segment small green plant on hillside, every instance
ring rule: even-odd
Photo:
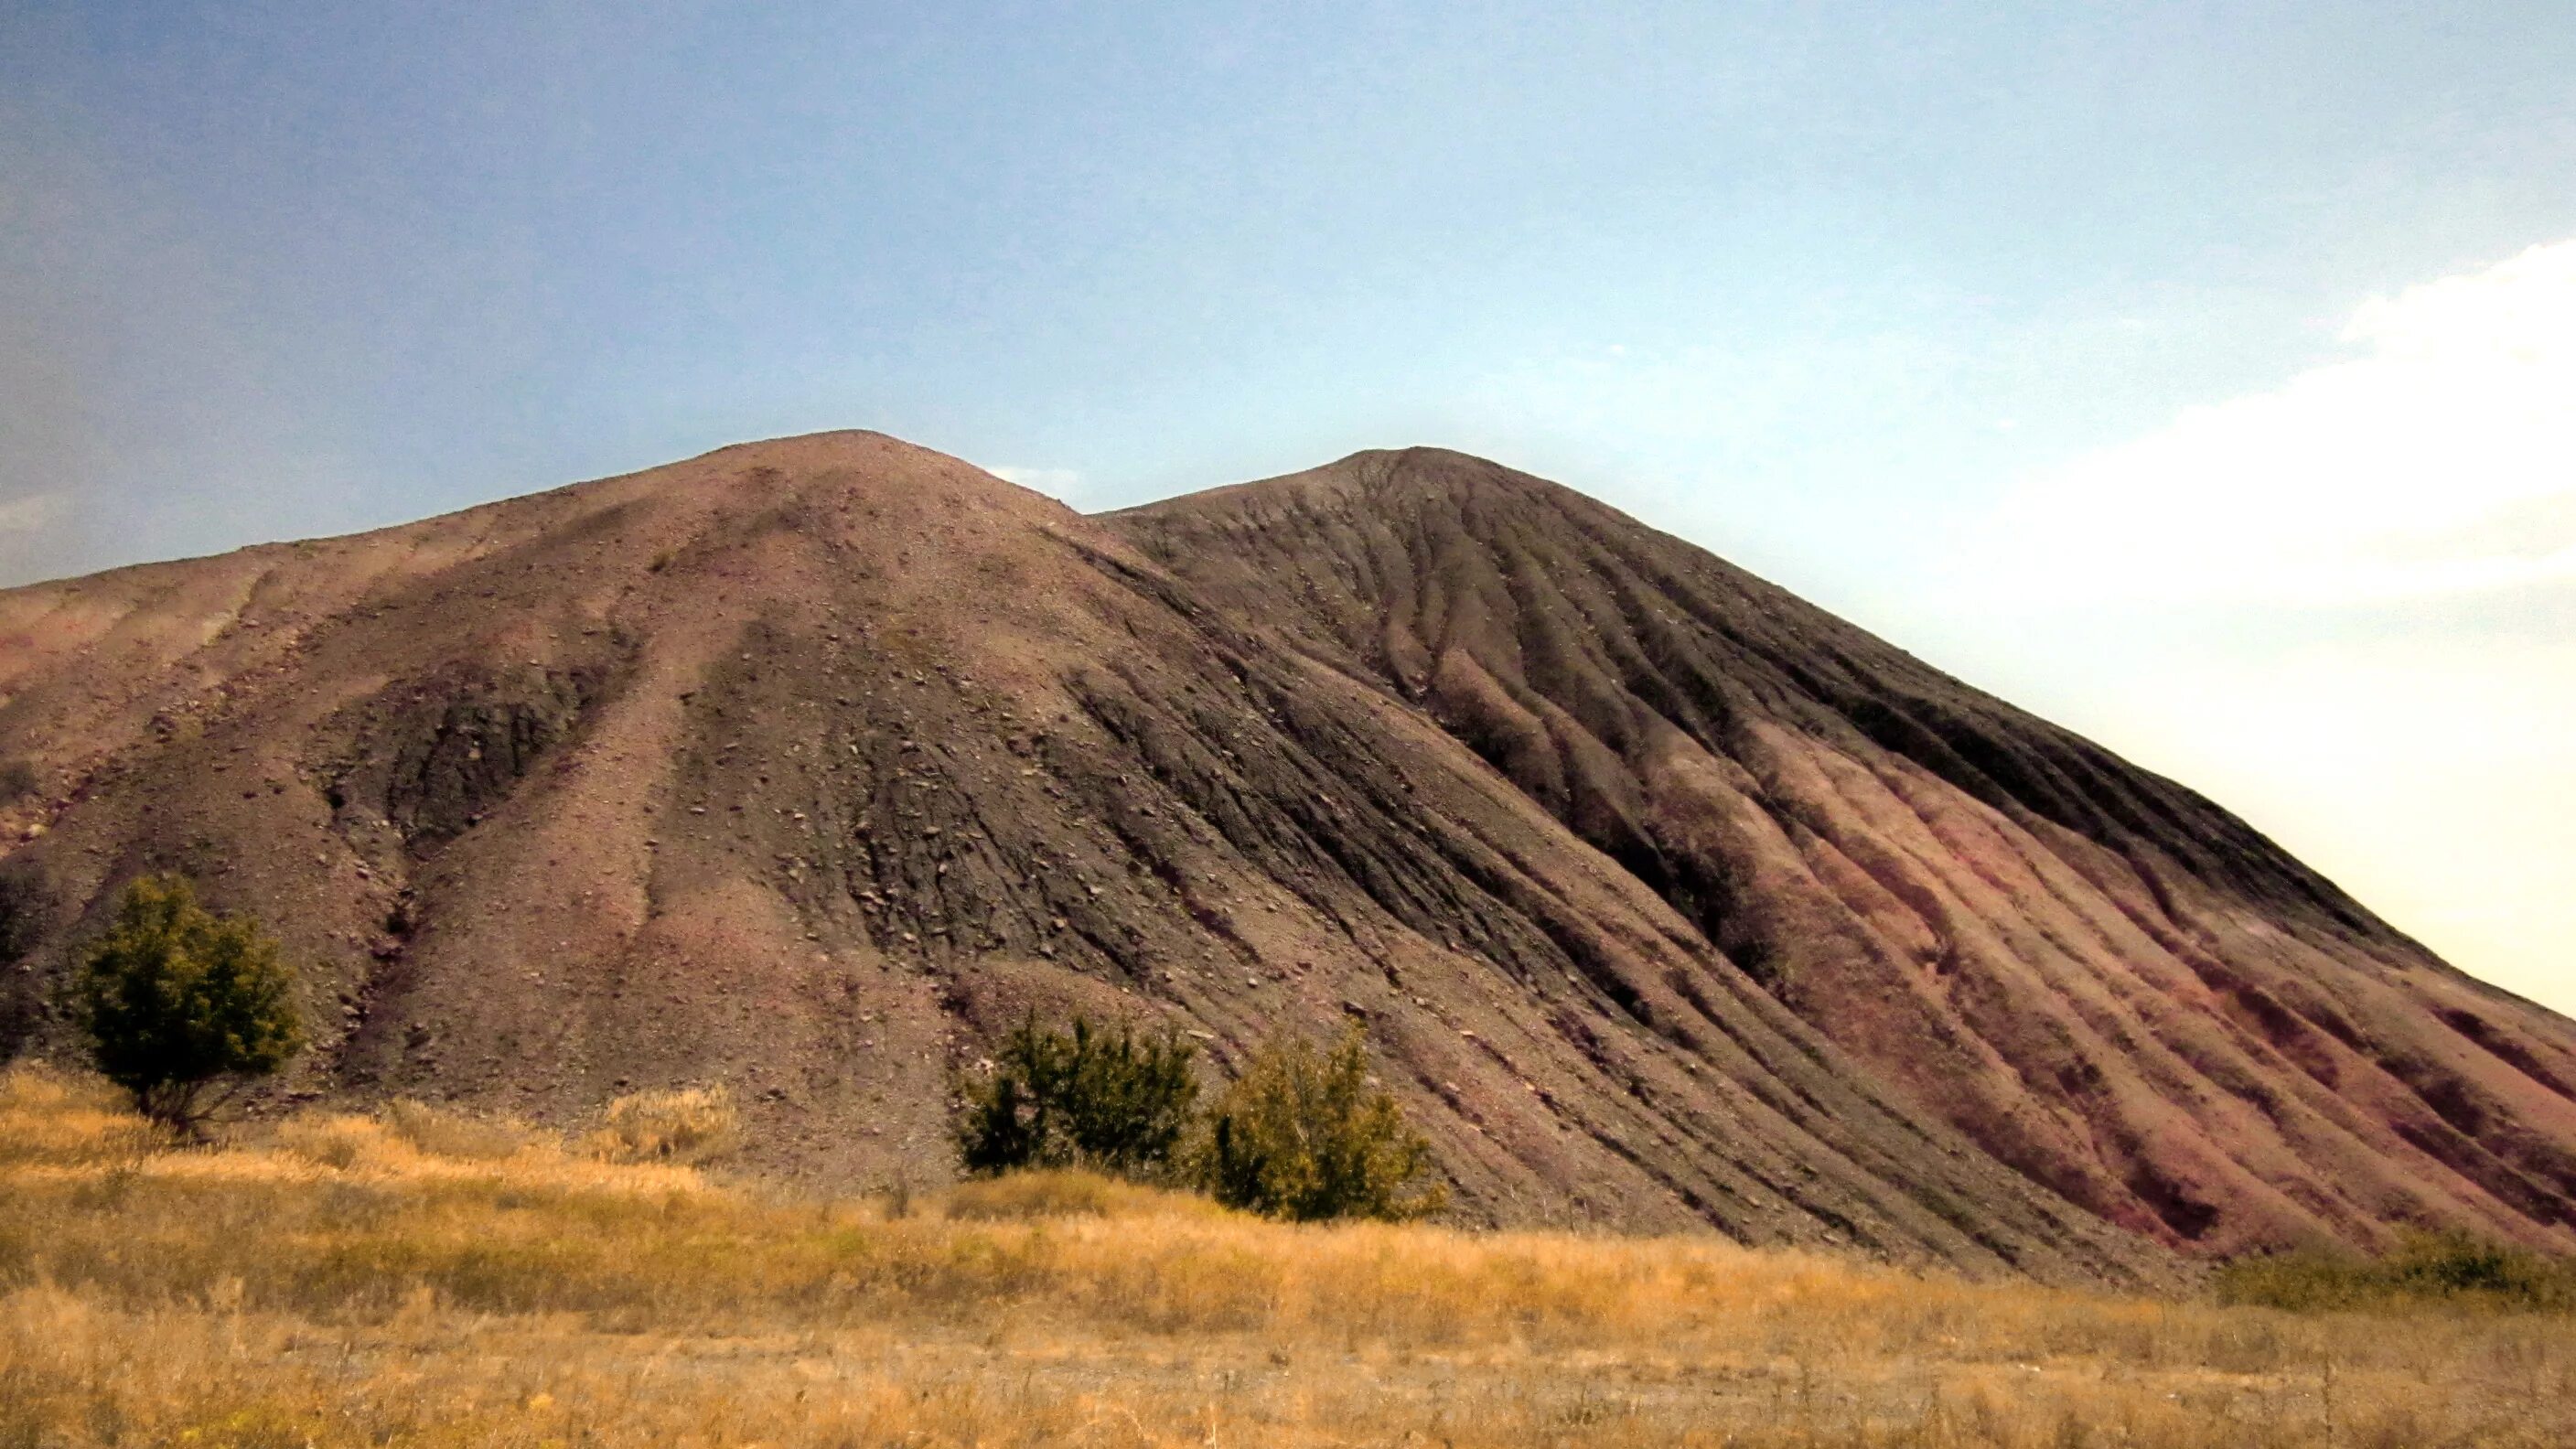
[[[2365,1310],[2431,1303],[2549,1313],[2576,1313],[2576,1263],[2458,1233],[2429,1233],[2411,1237],[2389,1253],[2375,1258],[2337,1249],[2307,1249],[2237,1259],[2219,1267],[2214,1286],[2222,1304],[2259,1306],[2305,1312]]]
[[[1193,1050],[1171,1036],[1140,1038],[1130,1029],[1104,1030],[1077,1016],[1068,1031],[1039,1027],[1033,1016],[1016,1029],[1003,1047],[991,1077],[966,1088],[967,1106],[955,1132],[962,1164],[971,1175],[988,1176],[1017,1169],[1084,1167],[1133,1179],[1165,1174],[1191,1123],[1199,1087],[1191,1068]]]
[[[1370,1082],[1362,1034],[1355,1028],[1326,1052],[1299,1038],[1288,1038],[1260,1054],[1218,1100],[1195,1156],[1195,1177],[1220,1203],[1294,1221],[1355,1217],[1402,1221],[1435,1212],[1446,1203],[1445,1187],[1431,1179],[1429,1143],[1408,1125],[1393,1097]]]
[[[143,1116],[201,1138],[205,1124],[253,1080],[276,1072],[305,1041],[289,974],[280,963],[277,944],[246,914],[212,914],[199,905],[189,884],[179,877],[144,877],[126,887],[112,928],[85,955],[72,985],[71,1011],[88,1038],[93,1062],[102,1075],[132,1093]]]

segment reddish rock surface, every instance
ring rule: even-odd
[[[1364,454],[1315,472],[1089,520],[955,460],[868,433],[769,442],[375,533],[132,569],[0,593],[0,763],[26,761],[35,787],[0,809],[0,1047],[62,1051],[47,995],[133,873],[184,869],[217,905],[255,909],[288,943],[319,1030],[289,1089],[354,1101],[421,1093],[571,1124],[623,1089],[724,1080],[747,1102],[761,1166],[847,1188],[945,1177],[949,1080],[1030,1007],[1170,1023],[1223,1066],[1275,1031],[1364,1027],[1381,1074],[1431,1133],[1469,1219],[1680,1227],[2054,1278],[2165,1279],[2186,1255],[2321,1235],[2367,1244],[2410,1222],[2576,1247],[2576,1027],[2450,970],[2207,801],[1987,697],[1691,547],[1559,487],[1452,453]]]
[[[2391,1223],[2444,1224],[2566,1248],[2576,1207],[2576,1026],[2456,972],[2208,800],[1977,691],[1697,549],[1559,486],[1451,452],[1362,454],[1310,473],[1175,500],[1110,519],[1202,597],[1337,671],[1376,681],[1417,706],[1667,902],[1737,965],[1900,1093],[2034,1180],[2113,1222],[2173,1246],[2220,1252],[2327,1236],[2367,1245]]]

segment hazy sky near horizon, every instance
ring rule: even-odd
[[[1362,447],[1437,442],[1558,478],[1737,560],[1978,683],[2212,794],[2470,971],[2571,1011],[2576,1002],[2576,109],[2576,14],[2561,0],[2426,4],[1126,5],[58,5],[22,0],[0,11],[0,584],[397,521],[775,434],[864,425],[963,455],[1090,509],[1301,468]]]

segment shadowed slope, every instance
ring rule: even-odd
[[[0,594],[0,756],[30,759],[43,788],[5,812],[15,965],[5,978],[12,1041],[61,1048],[43,999],[124,879],[145,869],[187,869],[216,906],[258,910],[303,964],[321,1041],[293,1086],[314,1094],[432,1093],[569,1122],[622,1089],[724,1079],[746,1103],[769,1167],[860,1185],[946,1176],[949,1081],[1030,1006],[1169,1022],[1228,1063],[1270,1032],[1364,1025],[1381,1074],[1433,1136],[1467,1214],[1493,1220],[1715,1225],[1750,1240],[1855,1244],[1890,1256],[2057,1276],[2159,1277],[2163,1255],[2033,1187],[1855,1066],[1733,964],[1633,866],[1637,853],[1564,791],[1525,793],[1360,668],[1238,625],[1101,525],[950,459],[871,434],[831,434],[756,445],[373,534],[142,568]]]
[[[2576,1026],[2456,973],[2207,800],[1990,698],[1715,558],[1558,486],[1453,452],[1366,453],[1311,472],[1134,509],[1108,520],[1197,593],[1329,669],[1414,703],[1672,907],[1787,1006],[2001,1160],[2107,1219],[2179,1246],[2214,1252],[2319,1235],[2370,1244],[2392,1223],[2444,1223],[2566,1248],[2576,1241]],[[1676,1014],[1649,974],[1604,987],[1641,1024]]]

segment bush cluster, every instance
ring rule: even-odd
[[[1004,1045],[991,1079],[969,1090],[967,1110],[958,1134],[961,1159],[969,1174],[988,1175],[1012,1169],[1085,1167],[1135,1179],[1163,1174],[1190,1123],[1199,1085],[1190,1071],[1191,1049],[1170,1037],[1140,1040],[1126,1027],[1113,1033],[1096,1030],[1087,1019],[1076,1018],[1069,1032],[1039,1028],[1033,1017],[1016,1029]]]
[[[1198,1180],[1220,1203],[1294,1221],[1357,1217],[1406,1221],[1442,1207],[1446,1194],[1429,1176],[1430,1146],[1405,1121],[1393,1097],[1369,1084],[1364,1043],[1355,1029],[1328,1051],[1320,1052],[1303,1039],[1292,1038],[1262,1054],[1227,1090],[1212,1112],[1198,1164]]]
[[[1087,1168],[1132,1179],[1195,1186],[1229,1206],[1296,1221],[1343,1217],[1412,1218],[1437,1210],[1446,1199],[1432,1180],[1429,1145],[1406,1124],[1394,1099],[1368,1081],[1365,1045],[1355,1030],[1327,1052],[1291,1037],[1262,1052],[1207,1111],[1200,1111],[1192,1048],[1170,1035],[1140,1039],[1128,1028],[1104,1032],[1079,1016],[1064,1030],[1025,1021],[1005,1043],[989,1079],[968,1085],[956,1135],[962,1165],[977,1177],[1031,1169]]]
[[[2454,1232],[2416,1234],[2382,1256],[2368,1257],[2342,1250],[2310,1249],[2241,1258],[2221,1265],[2213,1282],[2220,1302],[2306,1312],[2359,1310],[2429,1302],[2452,1302],[2467,1306],[2556,1313],[2576,1312],[2576,1263]]]
[[[1068,1029],[1042,1028],[1033,1016],[1011,1034],[989,1079],[970,1085],[955,1137],[964,1168],[975,1177],[1029,1169],[1085,1169],[1128,1179],[1198,1187],[1223,1205],[1297,1222],[1356,1216],[1400,1221],[1435,1211],[1445,1203],[1426,1141],[1406,1123],[1395,1099],[1369,1081],[1365,1044],[1356,1028],[1327,1050],[1291,1036],[1262,1051],[1205,1111],[1191,1048],[1170,1034],[1150,1038],[1076,1018]],[[68,1001],[102,1076],[131,1092],[147,1118],[200,1136],[214,1110],[253,1079],[275,1073],[305,1043],[290,976],[275,944],[250,917],[209,913],[182,878],[145,877],[125,889],[113,926],[86,951]],[[606,1160],[704,1163],[740,1147],[740,1112],[721,1087],[621,1096],[583,1145]],[[475,1131],[420,1103],[398,1102],[388,1112],[397,1133],[458,1148],[466,1156],[507,1156],[521,1144],[515,1131]]]

